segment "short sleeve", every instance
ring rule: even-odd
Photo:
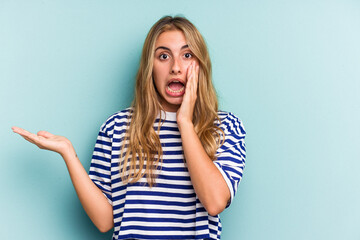
[[[214,163],[221,173],[225,180],[230,191],[231,197],[226,207],[230,205],[237,191],[238,187],[243,175],[243,171],[245,167],[246,150],[245,147],[245,137],[246,133],[242,121],[237,117],[231,113],[226,113],[222,112],[219,116],[221,120],[220,128],[224,131],[225,135],[225,140],[222,146],[218,149],[217,154],[217,158]]]
[[[104,124],[100,129],[95,145],[90,167],[89,174],[90,178],[103,193],[112,206],[111,173],[111,138],[107,135]]]

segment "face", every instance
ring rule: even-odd
[[[160,98],[160,102],[165,111],[176,112],[182,103],[184,93],[187,80],[187,70],[190,63],[194,61],[199,62],[189,49],[185,36],[182,31],[176,30],[170,30],[172,31],[167,31],[160,34],[155,44],[153,75],[154,82]]]

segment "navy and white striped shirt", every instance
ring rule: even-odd
[[[176,113],[162,112],[163,122],[161,126],[159,135],[163,150],[163,161],[161,167],[157,171],[156,185],[150,188],[145,177],[134,183],[123,184],[119,173],[120,153],[127,126],[127,120],[131,112],[130,107],[111,116],[101,127],[96,143],[90,167],[89,176],[93,181],[103,192],[113,207],[114,227],[113,240],[118,239],[220,239],[222,227],[219,216],[210,216],[197,197],[193,188],[184,158],[181,139],[176,120]],[[220,126],[225,134],[225,142],[217,151],[217,158],[214,163],[223,176],[229,188],[231,195],[229,206],[235,195],[245,167],[245,131],[241,120],[231,113],[218,111],[218,115],[221,121]],[[157,120],[154,124],[156,130],[158,125]]]

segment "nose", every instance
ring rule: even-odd
[[[171,73],[173,74],[177,74],[181,73],[181,65],[178,59],[175,58],[173,61],[171,68]]]

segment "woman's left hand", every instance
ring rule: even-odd
[[[182,142],[182,147],[186,164],[195,193],[206,210],[210,215],[215,216],[224,210],[230,198],[230,191],[224,178],[219,170],[207,154],[197,134],[192,121],[197,95],[199,72],[198,62],[194,61],[189,66],[187,70],[187,83],[181,106],[178,110],[177,115],[177,121]]]
[[[194,109],[195,104],[197,97],[198,80],[199,70],[199,66],[197,62],[193,61],[189,66],[187,70],[187,81],[185,90],[185,94],[183,96],[183,100],[181,105],[177,112],[177,122],[179,126],[183,124],[192,124],[192,120]]]

